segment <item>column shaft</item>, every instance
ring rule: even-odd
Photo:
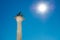
[[[22,40],[22,27],[21,22],[17,22],[17,40]]]

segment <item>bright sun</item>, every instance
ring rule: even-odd
[[[47,12],[48,8],[48,5],[45,3],[41,3],[37,5],[37,12],[43,14],[46,12]]]

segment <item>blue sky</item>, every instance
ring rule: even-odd
[[[16,28],[17,30],[16,20],[14,18],[16,15],[20,10],[21,7],[22,14],[23,14],[25,19],[22,24],[22,40],[60,40],[60,0],[54,0],[56,8],[55,9],[52,15],[45,24],[42,23],[40,19],[35,17],[35,16],[32,15],[35,14],[31,12],[29,8],[33,3],[34,1],[38,1],[36,0],[0,0],[0,40],[16,40]]]

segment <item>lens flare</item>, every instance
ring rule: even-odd
[[[40,18],[44,21],[47,20],[51,15],[53,11],[54,13],[55,6],[53,1],[38,1],[34,2],[30,8],[31,12],[35,13],[32,15],[34,15],[39,18]]]

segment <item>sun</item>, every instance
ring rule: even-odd
[[[48,10],[48,5],[45,3],[39,3],[36,8],[37,12],[43,14],[47,12]]]

